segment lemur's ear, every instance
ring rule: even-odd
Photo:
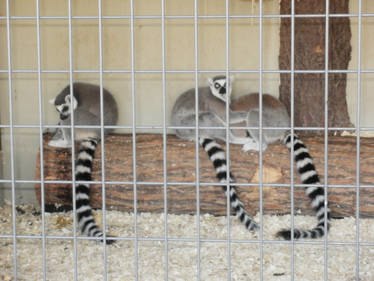
[[[49,103],[53,105],[55,104],[55,98],[51,99],[50,98]]]
[[[65,96],[65,101],[66,103],[70,103],[70,94],[69,94]]]
[[[235,79],[236,78],[232,75],[230,75],[230,82],[232,83]]]
[[[73,95],[73,102],[72,103],[74,111],[77,107],[78,103],[75,97]]]
[[[73,99],[71,103],[70,95],[71,94],[65,96],[65,98],[66,103],[67,103],[72,105],[74,110],[75,110],[78,104],[78,103],[75,97],[73,95]]]
[[[211,86],[213,85],[213,81],[212,78],[207,78],[208,85]]]

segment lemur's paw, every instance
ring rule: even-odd
[[[242,151],[247,152],[251,150],[257,150],[258,146],[256,143],[252,142],[249,142],[245,143],[242,147]]]
[[[250,142],[245,143],[242,148],[242,151],[247,152],[251,150],[255,151],[259,151],[260,150],[260,146],[259,143],[258,143],[254,141],[250,141]],[[262,151],[266,150],[267,146],[266,143],[263,143],[262,146]]]
[[[69,142],[64,139],[53,139],[48,142],[48,145],[52,147],[63,148],[67,148],[71,147],[71,142]]]

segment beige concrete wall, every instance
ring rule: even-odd
[[[374,73],[362,73],[361,78],[360,115],[360,126],[365,127],[374,127],[374,96],[373,92],[374,86]],[[374,50],[372,47],[374,44],[374,17],[362,17],[361,50],[361,70],[374,70]],[[352,122],[357,125],[357,119],[358,79],[357,74],[348,74],[347,93],[347,98],[349,114]],[[358,54],[359,50],[358,37],[358,18],[351,18],[352,41],[351,39],[352,51],[352,57],[349,65],[349,69],[356,70],[358,69]],[[374,13],[374,6],[371,0],[362,1],[362,13]],[[350,13],[358,13],[358,0],[350,1]],[[370,135],[374,135],[372,132],[365,132]]]
[[[230,37],[230,70],[255,70],[259,68],[259,23],[257,19],[231,19],[229,31]],[[194,70],[194,19],[166,19],[165,24],[165,63],[168,70]],[[68,21],[64,19],[43,19],[41,23],[41,64],[43,70],[69,70],[69,48]],[[103,19],[103,68],[107,70],[130,70],[131,64],[130,21],[126,19]],[[200,70],[226,70],[225,32],[225,19],[199,19],[198,24],[199,43],[198,56]],[[162,64],[161,53],[161,19],[137,19],[134,24],[135,62],[135,70],[161,70]],[[136,74],[135,92],[136,96],[136,125],[162,125],[162,74]],[[99,70],[99,36],[97,19],[74,19],[72,28],[73,68],[80,70]],[[38,77],[36,73],[14,73],[13,78],[13,114],[15,124],[39,124]],[[36,20],[13,20],[11,38],[12,44],[12,69],[36,70],[37,64]],[[15,129],[15,175],[17,179],[30,180],[34,178],[35,161],[39,142],[39,129]],[[131,74],[107,73],[103,77],[105,87],[113,93],[120,105],[120,116],[119,125],[132,125]],[[58,93],[69,81],[69,75],[65,73],[44,73],[42,77],[43,111],[43,124],[56,124],[57,115],[53,107],[47,101]],[[269,70],[278,70],[279,34],[279,19],[264,19],[263,28],[263,68]],[[166,74],[166,107],[168,117],[172,105],[179,94],[185,90],[194,86],[194,74]],[[361,125],[370,125],[373,118],[370,106],[374,104],[374,98],[369,95],[373,80],[370,75],[362,75],[362,104]],[[233,93],[234,97],[259,90],[258,74],[237,74]],[[44,0],[40,2],[41,16],[68,16],[67,1],[53,0]],[[194,1],[178,0],[165,0],[166,15],[193,15]],[[72,0],[72,13],[76,16],[98,16],[97,1],[86,0]],[[0,94],[1,111],[0,119],[3,124],[9,123],[9,107],[7,74],[0,74]],[[225,15],[225,0],[199,0],[199,15]],[[252,0],[230,0],[230,13],[234,15],[259,13],[259,6]],[[134,8],[136,15],[161,15],[161,1],[145,0],[136,0]],[[129,15],[130,1],[112,0],[103,2],[103,15]],[[21,0],[12,0],[11,15],[20,16],[36,16],[35,1]],[[369,36],[363,36],[362,48],[363,68],[373,68],[374,54],[371,47],[374,43]],[[355,105],[357,88],[355,75],[349,75],[348,98],[351,120],[355,123],[356,109]],[[0,23],[0,69],[7,69],[6,23],[3,19]],[[4,178],[10,178],[10,157],[9,130],[5,129],[2,133],[4,152]],[[279,74],[264,74],[263,91],[278,96]],[[17,198],[21,201],[33,201],[33,184],[17,185]],[[353,37],[352,42],[353,47],[351,69],[355,69],[357,65],[357,23],[352,18]],[[99,73],[74,73],[73,81],[99,82]],[[279,0],[264,1],[264,14],[279,14]],[[374,33],[373,20],[365,19],[363,27],[365,34]],[[199,84],[204,86],[207,77],[215,74],[202,72],[199,76]],[[5,15],[5,0],[0,0],[0,17]],[[363,2],[364,12],[370,12],[369,0]],[[352,13],[357,9],[357,0],[351,2]]]

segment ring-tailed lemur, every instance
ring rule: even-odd
[[[74,125],[87,126],[98,126],[101,124],[100,119],[100,87],[96,85],[81,83],[73,83],[73,97],[71,101],[70,92],[70,85],[64,88],[56,97],[53,101],[57,111],[60,113],[60,125],[71,125],[71,112],[74,112]],[[95,150],[100,139],[101,133],[100,128],[76,128],[74,131],[75,140],[80,142],[75,168],[75,181],[91,181],[92,177],[92,166]],[[76,208],[78,221],[78,225],[82,233],[92,237],[102,237],[103,233],[98,226],[94,219],[89,199],[89,184],[78,182],[76,186]],[[113,125],[117,124],[118,114],[117,104],[114,98],[107,90],[103,89],[103,109],[104,125]],[[64,135],[62,139],[54,138],[49,142],[49,146],[62,147],[66,147],[71,146],[71,133],[70,128],[60,128],[61,132],[57,131],[56,134]],[[107,245],[115,241],[113,240],[106,240]],[[111,129],[105,129],[104,132],[108,133]]]
[[[294,154],[296,166],[303,184],[312,185],[305,188],[305,192],[312,202],[312,206],[315,210],[318,221],[317,226],[310,230],[306,230],[294,229],[294,238],[318,238],[324,236],[325,232],[324,226],[326,222],[328,231],[330,224],[330,209],[325,204],[324,188],[320,186],[320,182],[319,177],[307,148],[298,136],[294,134],[293,144],[294,148]],[[262,123],[263,127],[290,127],[290,118],[284,105],[279,100],[268,94],[262,94]],[[238,99],[232,103],[232,109],[240,112],[247,111],[248,115],[246,121],[248,127],[259,127],[259,94],[249,94]],[[266,149],[267,145],[273,143],[278,140],[282,140],[289,150],[292,144],[291,133],[281,129],[277,130],[269,130],[263,129],[263,149]],[[248,129],[249,137],[253,138],[256,144],[248,143],[243,145],[243,150],[247,151],[251,149],[259,149],[259,129]],[[277,233],[277,236],[289,240],[291,239],[291,230],[282,230]],[[325,211],[327,214],[327,220],[325,220]]]
[[[231,82],[227,91],[227,82],[225,76],[217,76],[212,79],[208,79],[209,87],[202,87],[198,88],[198,121],[199,127],[222,127],[222,129],[199,129],[199,143],[207,153],[214,166],[216,172],[216,176],[221,183],[227,183],[227,166],[224,149],[214,139],[220,139],[226,141],[226,102],[229,98],[231,91]],[[195,126],[196,115],[195,112],[195,89],[193,88],[180,95],[173,106],[171,117],[171,122],[173,126],[183,127],[184,126]],[[234,210],[236,215],[246,227],[249,230],[257,230],[258,226],[245,210],[243,204],[238,198],[235,186],[230,184],[228,192],[226,184],[223,188],[226,194],[230,199],[231,205]],[[181,138],[187,140],[195,140],[195,129],[176,129],[176,135]],[[245,120],[247,113],[236,112],[230,111],[230,123],[237,123]],[[251,140],[246,137],[238,137],[233,132],[229,132],[229,140],[231,143],[244,144]],[[229,177],[231,183],[234,179],[230,172]],[[234,81],[231,76],[230,82]]]

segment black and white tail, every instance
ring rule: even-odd
[[[225,153],[221,146],[213,139],[200,137],[199,142],[200,144],[207,153],[216,171],[216,176],[221,183],[227,183],[227,166],[226,162]],[[226,195],[230,197],[231,206],[235,212],[235,214],[246,227],[249,230],[258,230],[259,227],[255,221],[250,217],[246,211],[242,202],[238,199],[237,192],[235,186],[229,184],[229,192],[227,192],[227,185],[222,186],[223,190],[224,190]],[[229,177],[230,182],[233,182],[233,176],[230,172]]]
[[[324,202],[325,201],[324,188],[320,186],[315,186],[316,185],[320,185],[319,177],[307,148],[297,135],[294,135],[294,154],[296,166],[303,184],[309,184],[314,186],[309,186],[305,188],[306,195],[310,198],[318,220],[318,223],[316,227],[310,230],[306,230],[294,229],[294,239],[303,238],[319,238],[325,236],[325,230],[324,225],[327,224],[327,230],[329,230],[330,224],[330,209],[325,207]],[[291,239],[291,230],[282,230],[277,233],[277,236],[289,240]],[[287,148],[291,149],[292,141],[291,134],[287,134],[283,140]],[[325,220],[325,211],[327,214],[327,220]]]
[[[86,235],[92,237],[103,237],[103,233],[95,221],[90,204],[89,195],[90,191],[88,183],[77,183],[76,188],[76,209],[78,221],[78,225],[81,232]],[[95,151],[97,144],[97,140],[95,139],[81,141],[77,157],[75,173],[75,181],[92,181],[92,165]],[[106,244],[111,244],[115,240],[106,240]]]

